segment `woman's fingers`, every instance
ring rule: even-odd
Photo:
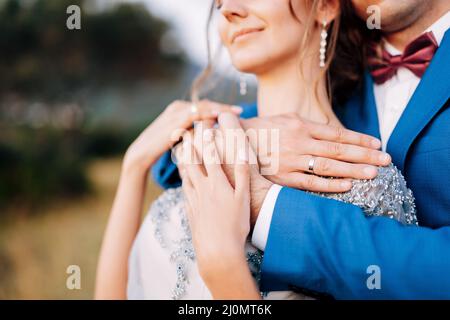
[[[182,187],[185,188],[186,188],[186,190],[190,192],[194,191],[194,187],[188,173],[185,165],[184,164],[180,164],[178,168],[179,172],[182,182]]]
[[[193,138],[193,134],[192,130],[185,130],[181,137],[183,141],[179,143],[172,149],[175,154],[177,162],[178,167],[181,168],[181,165],[185,165],[193,162],[194,161],[192,152],[191,152],[189,148],[191,148]],[[185,166],[184,169],[186,169]]]
[[[183,165],[186,171],[186,174],[192,183],[194,189],[199,189],[204,181],[205,176],[202,167],[200,159],[192,143],[192,139],[187,139],[183,144],[184,161]]]
[[[239,120],[235,115],[228,113],[221,113],[218,118],[218,122],[219,124],[221,129],[241,129],[242,131],[242,127]]]
[[[212,114],[216,116],[217,117],[220,113],[225,112],[230,112],[238,116],[243,112],[243,108],[239,106],[236,106],[218,103],[219,102],[215,102],[208,100],[203,100],[198,103],[199,111],[201,115],[203,111],[206,117],[208,114]]]
[[[247,154],[246,150],[240,149],[238,153],[237,161],[234,168],[235,182],[235,196],[241,196],[248,197],[250,192],[250,171]]]
[[[169,133],[171,144],[178,142],[180,137],[182,136],[185,130],[191,128],[195,122],[202,121],[210,121],[211,123],[215,123],[219,114],[222,112],[229,112],[237,115],[241,114],[243,110],[242,107],[227,105],[205,100],[195,103],[178,100],[173,102],[167,107],[164,119],[169,123],[162,123],[163,128],[169,128],[170,132]]]
[[[242,107],[238,106],[232,106],[218,103],[207,100],[203,100],[196,103],[187,102],[187,105],[185,105],[185,110],[189,112],[188,120],[192,122],[206,120],[216,119],[220,113],[224,112],[228,112],[232,113],[236,115],[240,115],[243,111]]]
[[[214,138],[214,131],[213,126],[210,122],[202,121],[196,125],[194,134],[193,145],[197,155],[199,155],[199,159],[203,167],[204,171],[207,176],[211,176],[213,174],[217,174],[221,168],[220,165],[220,160],[215,143]]]
[[[204,140],[203,149],[202,160],[206,170],[208,177],[214,179],[218,179],[217,183],[228,183],[228,180],[222,168],[221,161],[217,148],[215,141],[213,130],[212,129],[204,132],[203,139]]]
[[[251,147],[247,137],[238,119],[234,115],[228,114],[220,114],[218,121],[222,132],[227,136],[225,131],[229,130],[233,133],[231,142],[233,143],[234,150],[230,150],[234,152],[234,163],[235,195],[248,195],[250,191],[250,175],[249,158],[251,157],[257,164],[256,156]],[[225,148],[228,150],[233,148]],[[227,143],[231,141],[224,141]]]
[[[195,206],[196,200],[195,198],[196,194],[192,183],[188,175],[184,166],[180,164],[179,169],[180,175],[182,179],[182,187],[184,195],[186,199],[185,204],[186,204],[186,208],[188,212],[188,216],[189,220],[191,220],[192,212],[193,212],[192,207]]]
[[[247,154],[248,162],[257,169],[258,163],[256,154],[252,148],[245,132],[241,125],[240,121],[235,115],[228,113],[224,113],[219,116],[218,121],[223,137],[225,137],[224,141],[225,145],[226,157],[228,159],[236,159],[237,151],[241,149],[241,148],[245,148]],[[234,152],[234,154],[229,155],[229,152]]]

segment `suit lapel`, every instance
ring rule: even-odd
[[[374,93],[374,85],[373,80],[370,73],[366,72],[365,77],[365,92],[364,105],[363,109],[365,114],[364,117],[367,121],[365,125],[367,129],[366,133],[370,135],[379,139],[381,138],[379,127],[379,122],[376,104]]]
[[[450,64],[448,60],[450,56],[450,31],[447,31],[431,63],[401,117],[388,142],[387,148],[387,152],[391,154],[394,163],[398,166],[400,170],[404,170],[405,160],[409,149],[416,138],[425,127],[447,102],[450,95],[450,82],[449,78],[450,72]]]
[[[369,73],[366,73],[364,78],[363,87],[354,94],[344,106],[335,106],[334,110],[336,114],[345,127],[352,130],[370,135],[377,138],[380,138],[377,110],[374,95],[372,78]]]

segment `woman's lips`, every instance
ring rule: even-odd
[[[233,43],[238,39],[247,35],[263,31],[265,29],[263,28],[248,28],[237,31],[233,34],[231,39],[231,43]]]

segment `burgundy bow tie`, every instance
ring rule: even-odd
[[[382,84],[392,78],[397,72],[398,68],[403,67],[408,69],[420,78],[422,77],[430,63],[438,47],[437,42],[432,32],[428,32],[423,34],[408,45],[402,55],[391,56],[385,49],[383,51],[381,59],[374,56],[370,57],[368,61],[370,70],[376,84]]]

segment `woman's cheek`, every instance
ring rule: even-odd
[[[226,47],[228,47],[228,36],[227,38],[228,32],[228,28],[226,27],[224,22],[219,22],[218,29],[219,36],[222,44]]]

